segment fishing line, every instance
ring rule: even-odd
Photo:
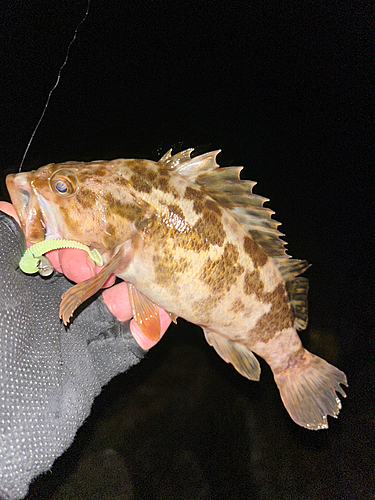
[[[42,113],[33,131],[21,161],[19,169],[19,173],[21,172],[24,161],[32,142],[37,131],[43,119],[49,104],[52,94],[57,87],[59,83],[62,71],[67,63],[69,57],[70,49],[72,45],[76,39],[78,30],[85,21],[89,13],[89,11],[91,0],[87,0],[87,6],[86,11],[83,17],[75,29],[74,34],[67,48],[65,58],[62,64],[59,69],[56,81],[49,93]]]

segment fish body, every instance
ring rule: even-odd
[[[46,165],[35,171],[7,176],[7,185],[26,237],[31,243],[58,238],[76,240],[100,252],[106,265],[97,276],[70,289],[63,297],[60,313],[65,323],[77,306],[98,290],[112,272],[127,281],[134,315],[145,335],[157,340],[160,331],[156,304],[168,311],[172,318],[181,317],[202,327],[208,342],[226,362],[231,362],[240,373],[251,380],[259,380],[260,366],[254,353],[264,358],[272,370],[284,404],[293,420],[308,429],[328,428],[327,415],[337,416],[341,405],[335,391],[345,396],[340,384],[347,385],[346,374],[304,349],[296,330],[305,328],[307,323],[307,280],[297,276],[307,269],[307,261],[292,259],[287,255],[271,210],[262,206],[267,199],[252,193],[254,182],[238,180],[241,167],[219,168],[216,162],[217,151],[191,158],[191,149],[172,156],[170,151],[157,162],[147,160],[123,159],[85,163],[73,162]]]

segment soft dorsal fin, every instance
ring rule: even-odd
[[[295,329],[302,330],[306,329],[308,321],[308,303],[307,299],[308,287],[308,279],[302,277],[298,277],[293,280],[286,283],[286,287],[290,298],[291,304],[295,319],[294,323]]]
[[[273,257],[273,259],[277,265],[286,283],[287,282],[292,281],[295,277],[305,272],[310,266],[305,260],[293,259],[288,255],[277,256]]]
[[[307,279],[295,280],[296,276],[304,272],[310,265],[304,260],[292,259],[287,253],[285,248],[286,242],[280,238],[285,235],[277,230],[280,223],[272,218],[274,211],[262,205],[270,199],[252,193],[256,182],[240,179],[240,173],[243,168],[239,166],[227,167],[220,167],[216,162],[216,158],[220,151],[210,152],[191,158],[192,149],[188,149],[172,156],[170,149],[157,163],[166,168],[172,170],[185,177],[205,190],[207,194],[232,213],[246,228],[251,236],[265,251],[272,258],[279,269],[287,286],[289,295],[296,319],[296,327],[301,329],[307,326]]]

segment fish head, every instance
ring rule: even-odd
[[[128,179],[126,160],[98,161],[86,163],[72,162],[46,165],[34,171],[7,175],[6,182],[11,200],[19,217],[26,240],[33,244],[48,239],[71,239],[93,247],[105,250],[114,249],[128,239],[137,224],[147,213],[147,207],[135,198],[131,191],[131,183]]]

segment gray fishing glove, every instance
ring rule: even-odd
[[[78,429],[89,414],[94,399],[113,376],[128,369],[142,359],[146,351],[141,349],[131,335],[128,322],[122,324],[110,313],[101,298],[94,301],[78,315],[67,330],[57,316],[62,293],[73,285],[56,271],[49,279],[36,275],[29,276],[20,271],[18,263],[26,248],[23,233],[15,220],[0,211],[0,498],[5,499],[21,499],[27,494],[29,484],[34,477],[51,468],[55,459],[70,446]]]

